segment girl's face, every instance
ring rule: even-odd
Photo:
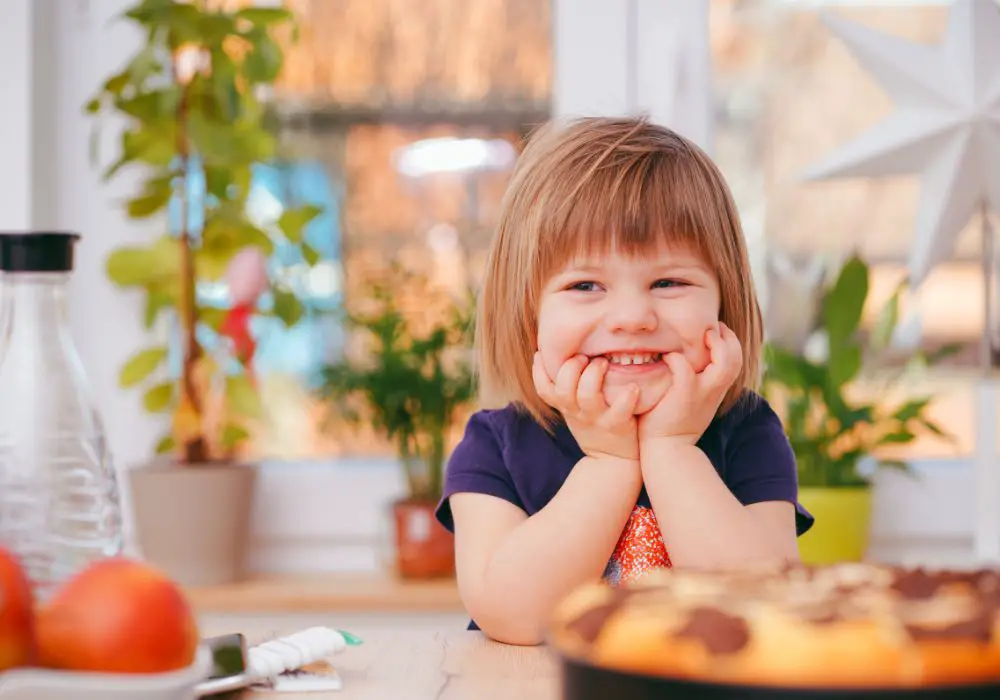
[[[719,323],[720,291],[716,275],[706,263],[689,250],[662,247],[641,256],[627,257],[616,254],[573,260],[555,273],[542,290],[539,307],[537,343],[542,362],[550,378],[555,379],[562,365],[578,353],[588,357],[607,356],[611,362],[603,384],[603,393],[609,406],[631,382],[639,385],[640,393],[636,414],[646,413],[657,404],[671,385],[670,369],[659,359],[666,353],[682,352],[697,373],[707,366],[709,358],[705,340],[706,331]]]

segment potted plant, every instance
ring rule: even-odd
[[[817,517],[815,526],[799,540],[803,561],[815,563],[862,559],[867,551],[872,505],[872,478],[877,468],[895,468],[910,472],[907,462],[883,455],[884,449],[908,444],[921,435],[949,436],[926,415],[931,396],[892,398],[892,391],[905,378],[959,349],[950,345],[930,353],[918,350],[893,362],[892,338],[898,324],[900,300],[907,283],[899,285],[879,312],[870,332],[863,329],[863,315],[869,292],[869,266],[855,254],[845,261],[832,285],[822,292],[813,335],[821,339],[825,352],[809,353],[804,347],[788,348],[771,339],[766,345],[766,367],[763,384],[765,394],[781,416],[797,461],[800,498],[804,506]]]
[[[456,303],[446,294],[436,295],[418,275],[408,274],[395,265],[389,278],[372,283],[370,296],[358,305],[366,308],[347,314],[347,328],[357,333],[364,346],[355,359],[348,356],[324,368],[320,394],[330,411],[330,420],[343,419],[350,428],[368,427],[391,443],[402,470],[407,488],[405,495],[392,503],[397,573],[404,578],[427,578],[454,575],[453,537],[434,519],[434,511],[442,495],[445,468],[451,432],[461,422],[463,412],[474,399],[474,382],[470,363],[471,305],[468,300]],[[404,289],[419,298],[420,312],[405,314],[397,289]]]
[[[108,113],[124,119],[119,154],[102,174],[108,180],[127,168],[137,173],[139,187],[124,205],[129,218],[163,221],[164,233],[151,241],[117,248],[107,259],[107,274],[115,284],[144,294],[144,327],[171,338],[138,350],[120,369],[120,385],[130,388],[142,387],[145,410],[169,415],[170,429],[157,446],[154,462],[128,471],[138,544],[143,554],[184,584],[210,584],[234,580],[242,576],[257,469],[240,457],[261,409],[253,365],[255,338],[249,323],[256,316],[277,316],[289,327],[300,319],[304,308],[287,283],[271,281],[266,264],[277,244],[297,250],[304,266],[316,263],[319,254],[303,241],[304,228],[321,210],[311,206],[285,210],[273,226],[260,227],[247,212],[254,166],[275,157],[276,139],[266,128],[264,107],[257,94],[277,78],[284,60],[277,33],[291,27],[291,14],[278,8],[213,9],[205,3],[180,0],[142,0],[124,10],[123,17],[140,28],[145,40],[130,61],[106,80],[85,108],[92,115]],[[228,299],[220,304],[198,296],[205,284],[223,289]]]

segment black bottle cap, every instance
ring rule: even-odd
[[[34,232],[12,232],[0,231],[0,272],[67,272],[73,270],[74,260],[74,245],[80,238],[79,234],[68,232],[40,231]]]

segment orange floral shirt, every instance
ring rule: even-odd
[[[636,504],[612,554],[602,578],[614,586],[622,585],[634,582],[652,570],[671,566],[671,561],[654,513],[651,508]]]

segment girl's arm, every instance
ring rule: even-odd
[[[641,472],[671,560],[675,566],[717,569],[767,565],[798,561],[798,555],[795,506],[792,502],[773,500],[744,505],[722,480],[710,460],[700,448],[687,441],[668,438],[652,438],[641,445],[642,464]]]
[[[575,465],[559,491],[545,507],[529,518],[522,509],[503,499],[480,493],[463,492],[451,495],[451,508],[454,520],[457,578],[460,593],[467,610],[485,634],[502,643],[529,645],[541,643],[554,605],[573,588],[584,582],[599,579],[635,504],[642,485],[639,462],[625,459],[585,457]]]
[[[710,363],[698,372],[680,351],[663,356],[671,371],[672,384],[658,404],[640,418],[640,459],[642,476],[672,563],[676,566],[717,569],[769,566],[798,560],[797,470],[795,458],[778,417],[761,395],[746,391],[724,417],[717,416],[719,404],[738,377],[745,360],[740,343],[733,331],[722,322],[707,331],[705,339]],[[724,421],[725,481],[698,443],[715,417]]]

